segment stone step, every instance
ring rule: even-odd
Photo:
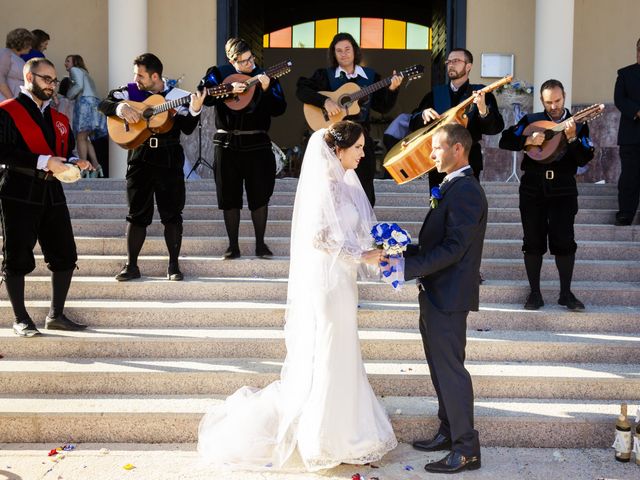
[[[77,205],[69,204],[70,218],[79,219],[124,219],[128,212],[127,206],[117,206],[105,204]],[[405,221],[419,222],[423,221],[428,211],[427,207],[406,206],[400,209],[394,206],[382,206],[374,208],[378,221],[393,221],[401,225]],[[581,209],[576,216],[576,223],[593,224],[613,224],[617,207],[608,209]],[[222,212],[216,208],[210,206],[194,205],[186,205],[182,215],[186,220],[210,220],[222,218]],[[489,207],[488,222],[505,222],[520,223],[520,213],[518,208],[503,208]],[[292,216],[292,206],[273,205],[269,207],[269,218],[275,220],[290,220]],[[159,218],[156,210],[154,218],[157,222]],[[245,211],[244,216],[249,219],[249,213]]]
[[[96,299],[111,300],[155,300],[159,298],[168,300],[255,301],[270,301],[283,302],[286,298],[287,280],[283,278],[264,279],[260,278],[189,278],[181,282],[172,282],[165,278],[149,277],[145,274],[144,278],[127,282],[117,282],[113,276],[105,277],[95,277],[75,276],[69,294],[69,299],[82,300]],[[640,306],[640,282],[587,282],[577,281],[572,284],[572,292],[587,305]],[[524,303],[529,291],[528,283],[523,280],[496,280],[488,279],[480,286],[480,300],[485,303],[514,304]],[[399,291],[395,291],[388,285],[378,282],[362,282],[358,288],[361,301],[384,300],[411,302],[416,300],[416,289],[411,285]],[[27,276],[26,281],[25,297],[34,300],[48,299],[50,295],[50,278],[42,276]],[[541,290],[544,297],[550,301],[559,293],[559,281],[542,281]],[[6,298],[5,290],[0,290],[0,298]]]
[[[148,329],[92,329],[81,332],[48,332],[44,335],[26,340],[16,336],[10,328],[0,329],[0,350],[6,359],[31,359],[68,357],[78,359],[121,358],[285,358],[284,334],[281,328],[193,329],[174,328]],[[640,346],[640,334],[548,332],[540,331],[486,331],[468,330],[467,336],[466,358],[470,361],[603,363],[637,364],[637,356]],[[359,333],[363,358],[369,360],[424,360],[424,353],[420,333],[416,330],[382,329],[361,329]]]
[[[198,396],[192,395],[168,396],[130,395],[124,396],[90,395],[80,397],[53,395],[25,396],[4,394],[0,399],[0,437],[5,442],[42,442],[58,444],[62,442],[145,442],[149,443],[196,442],[199,422],[207,408],[222,401],[221,396]],[[614,402],[591,400],[570,401],[565,400],[495,399],[477,398],[475,404],[475,426],[479,431],[483,446],[571,448],[604,448],[610,446],[613,426],[619,406]],[[396,435],[400,441],[407,442],[430,437],[437,428],[437,400],[432,397],[404,397],[394,396],[381,399],[391,418]]]
[[[595,240],[613,242],[626,241],[640,242],[640,225],[617,227],[612,224],[595,225],[591,224],[575,224],[575,231],[577,240],[591,241]],[[126,223],[123,219],[71,219],[76,239],[83,236],[94,237],[124,237],[126,229]],[[184,220],[184,237],[202,236],[208,238],[218,236],[222,237],[227,236],[223,220]],[[504,239],[521,240],[523,235],[520,221],[508,223],[502,222],[492,222],[487,225],[486,239]],[[267,234],[272,237],[290,237],[291,220],[270,220],[267,224]],[[253,223],[247,218],[240,221],[240,236],[254,236]],[[422,224],[421,220],[413,222],[402,222],[402,226],[416,239]],[[163,236],[163,227],[158,220],[149,226],[147,230],[149,236]]]
[[[68,204],[75,205],[106,204],[116,206],[125,206],[127,202],[126,191],[67,191],[66,196]],[[429,205],[429,197],[426,193],[396,192],[383,192],[377,194],[376,203],[378,207],[399,206],[403,207],[407,206],[424,207]],[[585,195],[578,197],[579,203],[579,208],[596,209],[617,209],[618,205],[617,195]],[[214,192],[200,191],[188,191],[186,199],[186,205],[208,206],[217,209],[217,200]],[[488,195],[488,202],[491,207],[498,208],[514,207],[518,205],[519,197],[517,193],[509,194],[495,193]],[[269,202],[271,206],[290,206],[294,204],[295,192],[275,192]],[[244,209],[248,208],[245,197],[244,202]]]
[[[41,393],[64,395],[173,395],[213,394],[229,395],[245,384],[261,388],[280,378],[282,359],[231,358],[187,358],[183,359],[145,358],[114,359],[110,358],[94,358],[86,362],[73,358],[18,360],[6,358],[0,363],[0,391],[10,392],[14,395],[37,395]],[[623,398],[634,398],[640,389],[640,365],[587,364],[490,362],[468,361],[466,366],[473,379],[474,394],[479,397],[496,398],[515,396],[519,398],[617,400]],[[370,383],[378,396],[435,396],[426,361],[369,361],[365,362],[365,367]]]
[[[286,304],[282,303],[255,302],[173,301],[71,300],[66,303],[65,312],[72,318],[96,328],[189,328],[281,328],[284,323]],[[566,308],[555,304],[556,297],[546,299],[548,305],[537,311],[524,310],[522,305],[496,304],[481,304],[479,312],[470,312],[468,319],[468,329],[481,331],[502,330],[590,333],[604,333],[611,332],[640,334],[640,307],[588,306],[585,312],[570,312]],[[416,298],[413,302],[401,303],[387,301],[381,302],[361,302],[358,312],[359,327],[365,329],[414,329],[418,323],[419,312]],[[29,312],[38,325],[43,325],[49,306],[48,300],[26,302]],[[10,319],[13,312],[8,301],[0,300],[0,317]]]
[[[181,256],[180,261],[181,271],[190,278],[207,277],[234,277],[287,278],[289,270],[289,257],[275,257],[267,261],[247,258],[227,262],[219,257]],[[573,281],[589,281],[596,278],[600,281],[623,282],[633,279],[640,279],[640,261],[620,260],[577,260],[574,268]],[[82,276],[109,276],[118,273],[127,260],[126,255],[80,255],[77,264]],[[484,279],[511,280],[520,280],[527,277],[522,259],[498,259],[484,258],[481,268]],[[166,274],[168,258],[166,255],[143,255],[137,260],[141,271],[150,276],[162,276]],[[558,278],[557,268],[553,259],[548,259],[543,262],[541,276],[542,280],[554,280]],[[35,275],[48,275],[49,271],[42,256],[37,255]]]
[[[66,191],[126,191],[126,183],[125,179],[84,179],[76,183],[64,185]],[[375,179],[374,186],[376,193],[424,193],[428,191],[428,182],[424,180],[417,180],[401,185],[396,184],[394,180],[387,180]],[[617,195],[617,184],[602,184],[578,183],[578,190],[580,195]],[[513,182],[481,182],[486,194],[518,194],[519,183]],[[215,193],[215,183],[212,179],[186,180],[187,191],[201,191]],[[298,182],[297,178],[278,178],[275,184],[275,192],[295,192]]]
[[[640,260],[640,242],[628,242],[586,241],[578,240],[577,259],[582,260],[624,260],[634,262]],[[229,243],[227,237],[184,237],[181,253],[184,256],[212,256],[220,260]],[[120,255],[126,252],[126,240],[122,237],[76,237],[78,250],[81,254],[90,255]],[[518,239],[485,239],[483,250],[483,259],[511,259],[522,260],[522,241]],[[148,237],[145,241],[141,254],[163,256],[167,255],[166,243],[163,237]],[[290,240],[288,237],[273,237],[267,236],[266,242],[276,257],[288,257]],[[255,241],[253,237],[240,237],[239,244],[243,257],[234,261],[259,260],[255,256]],[[41,251],[37,247],[36,252]],[[629,280],[634,281],[633,276]]]

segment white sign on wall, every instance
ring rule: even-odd
[[[482,53],[481,60],[481,77],[500,78],[509,75],[513,75],[514,69],[514,54]]]

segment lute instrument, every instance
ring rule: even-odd
[[[227,98],[224,103],[231,109],[236,111],[244,109],[252,100],[256,85],[260,83],[258,76],[262,74],[266,75],[271,78],[278,78],[290,72],[293,64],[291,60],[286,60],[270,67],[256,76],[252,77],[246,74],[238,73],[227,76],[219,86],[227,91]],[[232,83],[240,82],[246,85],[245,91],[241,93],[233,93],[233,87]]]
[[[473,103],[474,96],[472,95],[457,105],[442,113],[440,117],[407,136],[390,150],[385,157],[383,165],[398,184],[406,183],[424,174],[435,167],[435,162],[431,159],[432,143],[433,136],[442,126],[453,122],[458,123],[466,127],[468,122],[468,110]],[[513,76],[509,75],[479,90],[485,93],[493,91],[503,85],[511,82]]]
[[[327,97],[343,108],[335,115],[329,116],[327,111],[323,108],[308,104],[304,104],[303,110],[305,118],[310,128],[315,131],[320,129],[329,127],[334,122],[340,121],[346,117],[356,115],[360,113],[359,100],[381,89],[390,85],[393,76],[388,77],[363,88],[353,82],[348,82],[341,86],[336,91],[319,91],[318,93]],[[422,77],[424,70],[424,66],[420,65],[412,65],[396,74],[412,80]]]
[[[567,143],[566,137],[563,133],[569,120],[573,119],[577,123],[585,123],[593,120],[601,115],[604,109],[604,104],[595,104],[578,112],[574,115],[559,123],[548,120],[542,120],[531,123],[524,129],[522,135],[529,136],[536,132],[543,132],[545,139],[541,145],[527,145],[525,149],[527,156],[543,164],[549,164],[565,154]]]

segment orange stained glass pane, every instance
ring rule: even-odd
[[[263,48],[269,48],[269,34],[264,34],[263,37]]]
[[[406,49],[406,22],[397,20],[385,19],[384,22],[384,49]]]
[[[338,24],[338,18],[330,19],[320,20],[316,21],[315,32],[315,48],[328,48],[333,38],[337,32]]]
[[[383,48],[383,30],[384,26],[383,19],[375,18],[361,18],[361,42],[360,46],[363,48]]]
[[[270,33],[270,48],[291,48],[292,40],[292,27],[289,27]]]

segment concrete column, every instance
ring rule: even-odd
[[[139,55],[147,51],[147,0],[109,0],[108,7],[108,75],[109,88],[115,88],[132,81],[133,75],[133,59]],[[127,151],[123,149],[112,141],[110,141],[109,153],[110,157],[109,170],[111,178],[124,178],[127,166],[126,161]]]
[[[534,111],[542,111],[542,105],[539,98],[539,88],[544,81],[552,78],[561,81],[564,86],[566,94],[565,106],[570,109],[571,105],[573,62],[574,27],[574,0],[536,0],[534,54]]]

